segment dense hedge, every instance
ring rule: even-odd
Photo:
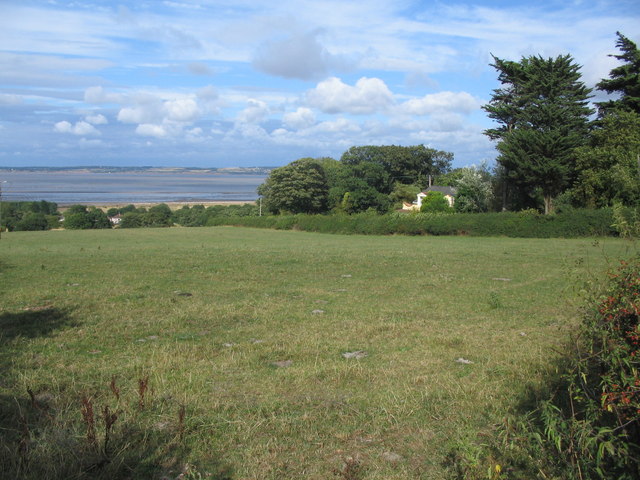
[[[498,236],[540,238],[599,236],[618,235],[614,226],[613,212],[610,208],[599,210],[574,210],[552,215],[543,215],[533,212],[512,212],[473,214],[455,214],[395,213],[384,215],[372,213],[364,213],[352,215],[303,215],[248,217],[217,217],[209,219],[207,225],[211,226],[224,225],[232,225],[262,228],[289,229],[326,233],[387,235],[392,234],[421,235],[449,235]]]

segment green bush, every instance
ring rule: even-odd
[[[87,207],[83,205],[72,205],[65,213],[64,227],[67,229],[98,229],[111,228],[111,224],[106,214],[101,209],[94,207]]]
[[[14,229],[17,231],[40,231],[49,229],[49,224],[45,215],[42,213],[29,212],[19,221],[15,225]]]
[[[24,230],[44,230],[59,226],[59,216],[57,204],[43,201],[27,202],[0,202],[0,230]],[[42,221],[44,217],[47,225]]]
[[[610,273],[609,285],[601,299],[586,315],[576,353],[576,367],[568,376],[567,396],[571,409],[553,408],[553,423],[547,422],[548,437],[557,437],[560,444],[559,452],[591,478],[640,479],[640,256],[629,262],[624,262],[617,271]],[[553,429],[556,424],[560,427]]]

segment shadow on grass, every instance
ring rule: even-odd
[[[94,479],[98,480],[163,479],[171,480],[190,479],[232,480],[232,472],[214,457],[197,459],[197,467],[180,459],[190,458],[189,433],[183,435],[175,425],[159,427],[152,424],[157,421],[153,411],[140,412],[123,419],[117,418],[109,428],[100,413],[101,408],[96,404],[93,428],[93,437],[89,437],[85,412],[80,401],[71,402],[39,395],[16,398],[0,394],[0,421],[2,425],[0,432],[0,469],[3,478],[30,480]],[[67,410],[75,414],[73,419],[65,418],[61,412]],[[120,416],[122,412],[114,409],[110,414]]]
[[[72,317],[72,310],[43,305],[16,312],[0,313],[0,466],[1,478],[18,478],[26,480],[90,479],[179,478],[207,478],[213,480],[232,480],[231,471],[213,455],[195,460],[196,467],[185,460],[192,457],[190,446],[198,440],[197,432],[189,430],[184,413],[168,422],[159,421],[165,414],[166,406],[153,405],[141,409],[138,397],[121,398],[119,389],[112,380],[111,391],[94,392],[95,398],[83,392],[82,386],[74,385],[70,388],[60,385],[53,386],[37,385],[18,388],[12,379],[19,373],[20,357],[29,353],[21,339],[31,339],[53,335],[58,330],[75,327],[80,324]]]
[[[61,309],[53,306],[47,305],[17,312],[5,312],[0,315],[0,346],[8,342],[17,337],[33,338],[43,336],[48,336],[58,329],[77,326],[78,324],[70,317],[71,309]]]

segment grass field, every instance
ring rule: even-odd
[[[524,400],[529,389],[543,383],[578,317],[578,290],[584,280],[598,281],[607,266],[630,253],[623,240],[532,240],[497,238],[344,236],[221,227],[90,231],[59,231],[3,234],[0,244],[0,363],[3,373],[0,384],[2,466],[26,478],[174,478],[183,470],[189,478],[277,479],[290,478],[401,479],[414,478],[437,479],[456,478],[447,460],[451,450],[477,444],[505,414]],[[95,442],[91,438],[88,405],[95,411]],[[111,411],[118,418],[110,429],[103,423]],[[342,354],[361,351],[361,358],[347,358]]]

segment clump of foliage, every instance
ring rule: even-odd
[[[12,231],[29,231],[46,230],[57,227],[59,223],[59,215],[57,203],[48,202],[44,201],[24,202],[2,202],[0,205],[0,229]]]
[[[128,207],[121,211],[122,216],[120,224],[120,227],[125,228],[156,227],[167,227],[172,225],[172,212],[169,206],[163,203],[149,208],[148,210],[144,208],[135,208],[131,209]]]
[[[476,213],[487,212],[490,210],[494,195],[492,190],[491,175],[485,165],[480,168],[473,167],[460,169],[460,176],[455,183],[457,189],[457,193],[454,206],[456,212],[467,213]]]
[[[258,205],[248,203],[240,205],[213,205],[205,208],[203,205],[196,205],[190,206],[186,205],[172,213],[172,222],[179,225],[187,227],[192,227],[212,225],[216,225],[216,219],[223,219],[248,217],[252,216],[257,218],[260,214],[260,209]],[[263,214],[267,213],[265,208]]]
[[[637,479],[640,474],[640,256],[629,262],[623,262],[618,270],[609,274],[609,283],[600,301],[586,313],[580,338],[575,351],[575,366],[566,377],[568,385],[562,396],[552,400],[544,405],[543,414],[546,435],[557,451],[571,468],[571,474],[576,478]]]
[[[67,229],[98,229],[111,228],[111,224],[106,214],[101,209],[91,206],[90,208],[83,205],[72,205],[65,213],[64,227]]]
[[[426,196],[422,201],[421,212],[426,213],[434,213],[438,212],[445,213],[454,212],[448,201],[443,193],[435,191],[429,191]]]

